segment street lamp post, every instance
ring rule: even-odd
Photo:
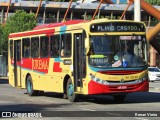
[[[139,21],[140,23],[141,19],[141,5],[140,0],[133,0],[135,1],[134,4],[134,21]]]

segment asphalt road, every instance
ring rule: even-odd
[[[46,93],[42,96],[36,96],[32,97],[28,96],[25,89],[15,88],[9,85],[7,80],[2,80],[1,78],[0,83],[0,111],[3,112],[14,112],[20,112],[22,116],[23,115],[22,113],[28,112],[33,113],[35,112],[40,116],[38,117],[42,116],[42,118],[33,118],[35,119],[58,119],[59,120],[64,119],[62,120],[71,119],[69,120],[76,119],[89,119],[93,120],[93,119],[97,120],[97,118],[100,119],[107,119],[111,120],[115,119],[119,120],[120,119],[126,120],[130,119],[137,120],[155,120],[155,119],[159,120],[160,118],[160,86],[160,82],[150,82],[150,91],[148,92],[136,93],[129,94],[126,99],[123,103],[118,103],[114,102],[112,98],[109,96],[104,95],[98,96],[84,96],[83,99],[78,102],[72,103],[65,99],[62,99],[62,95],[53,93]],[[26,119],[23,117],[17,117],[19,118],[14,118],[17,119]],[[7,118],[10,119],[12,118]]]

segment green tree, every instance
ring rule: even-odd
[[[145,0],[146,2],[152,5],[160,5],[160,0]]]
[[[17,10],[14,15],[10,16],[2,27],[2,24],[0,27],[0,54],[4,51],[7,51],[8,45],[8,37],[10,33],[20,32],[30,30],[34,28],[36,26],[37,22],[35,18],[35,14],[31,13],[32,14],[27,13],[23,10]]]

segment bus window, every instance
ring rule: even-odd
[[[10,58],[13,58],[13,40],[11,40],[10,43]]]
[[[66,35],[62,35],[61,38],[61,56],[64,57],[70,57],[71,55],[71,48],[72,44],[71,39],[71,34],[64,34]]]
[[[16,46],[17,47],[15,52],[17,52],[15,54],[17,54],[16,58],[17,56],[17,61],[20,61],[21,59],[21,40],[19,39],[15,41],[14,42],[14,50]],[[15,59],[15,55],[14,54],[14,59]]]
[[[35,57],[33,58],[38,57],[39,57],[39,37],[32,37],[31,40],[31,57]]]
[[[54,35],[56,36],[51,36],[50,41],[50,56],[53,57],[59,57],[59,46],[60,36],[58,35]]]
[[[40,38],[40,57],[48,57],[48,50],[49,46],[48,48],[49,42],[49,37],[45,36],[41,37]]]
[[[22,40],[22,57],[27,58],[31,57],[30,56],[30,38],[25,38],[23,39]]]

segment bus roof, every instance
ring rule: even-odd
[[[57,23],[45,24],[37,26],[34,28],[33,29],[33,30],[28,31],[24,31],[15,33],[11,33],[9,34],[9,38],[20,37],[33,35],[40,34],[47,34],[54,33],[55,29],[55,27],[60,27],[70,25],[74,25],[80,23],[85,23],[90,21],[84,20],[68,20],[70,21],[61,22]]]
[[[71,25],[80,23],[89,22],[86,20],[68,20],[70,21],[61,22],[57,23],[45,24],[37,26],[32,30],[36,30],[48,28],[51,28],[63,26]]]

